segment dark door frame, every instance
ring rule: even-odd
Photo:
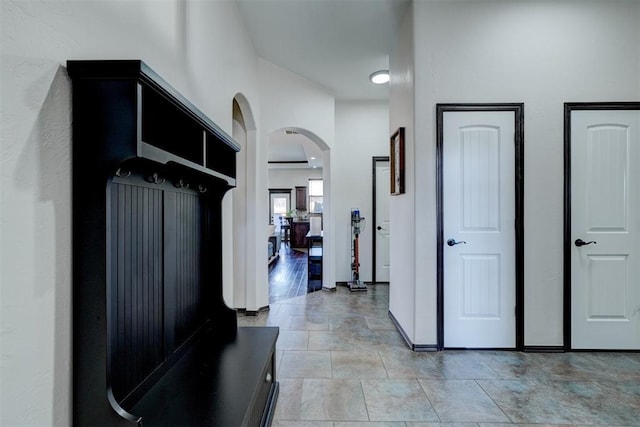
[[[572,350],[571,336],[572,324],[571,320],[572,316],[571,305],[572,300],[571,281],[571,253],[573,243],[571,239],[571,228],[572,224],[571,219],[571,115],[572,111],[584,110],[640,110],[640,102],[611,102],[607,103],[599,102],[568,102],[564,104],[564,245],[563,310],[563,320],[564,350],[568,351]]]
[[[516,271],[515,284],[515,317],[516,325],[515,350],[522,350],[524,346],[524,214],[524,103],[480,103],[476,104],[466,103],[460,104],[449,103],[445,104],[436,104],[437,125],[436,136],[436,192],[437,214],[437,349],[444,350],[444,272],[443,197],[443,117],[445,112],[500,111],[514,111],[515,133],[514,137],[515,149],[515,249],[515,267]]]
[[[376,168],[378,162],[389,162],[390,160],[389,156],[374,156],[372,159],[372,226],[370,227],[372,232],[372,284],[376,285],[376,268],[377,264],[376,259],[377,251],[376,253],[377,237],[376,228],[377,220],[376,209],[377,205],[376,184]]]

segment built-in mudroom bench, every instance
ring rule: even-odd
[[[275,366],[275,345],[278,327],[237,327],[236,312],[225,305],[222,293],[222,198],[235,184],[237,143],[140,60],[120,61],[68,61],[67,67],[73,88],[72,194],[73,204],[73,424],[78,426],[135,425],[156,426],[270,426],[278,393]]]

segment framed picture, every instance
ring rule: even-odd
[[[401,127],[390,137],[390,155],[391,175],[390,191],[391,195],[396,195],[403,194],[405,190],[404,168],[405,164],[404,158],[405,154],[405,142],[404,138],[405,128]]]

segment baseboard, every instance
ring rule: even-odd
[[[563,346],[527,346],[525,345],[523,349],[524,352],[537,353],[561,353],[565,351]]]
[[[406,343],[411,350],[417,352],[433,352],[438,351],[437,345],[431,345],[427,344],[425,345],[419,344],[415,344],[411,341],[406,333],[391,311],[389,311],[388,314],[390,318]]]
[[[438,346],[436,345],[413,345],[412,350],[416,352],[435,352],[439,351]]]
[[[389,285],[389,282],[378,282],[374,283],[370,281],[362,281],[365,285],[369,285],[373,286],[378,285]],[[336,284],[336,286],[348,286],[349,281],[337,281]]]
[[[257,310],[255,311],[251,310],[247,310],[246,308],[235,309],[237,313],[242,314],[247,317],[256,316],[261,312],[269,311],[270,310],[270,306],[268,304],[267,306],[261,307]]]

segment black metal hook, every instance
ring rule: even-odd
[[[154,174],[149,175],[146,179],[148,182],[156,184],[161,184],[165,182],[165,179],[160,177],[160,175],[156,172],[152,173]]]

